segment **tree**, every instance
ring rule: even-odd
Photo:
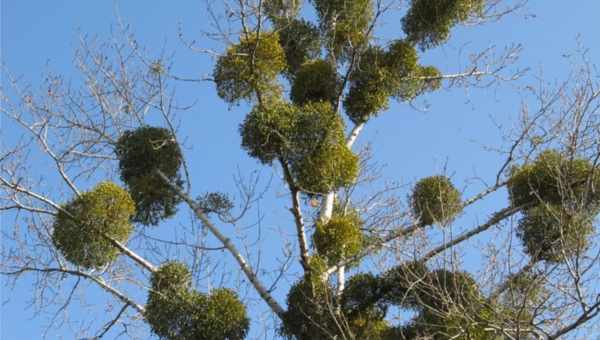
[[[11,77],[2,110],[4,116],[26,133],[1,153],[2,211],[14,212],[17,224],[4,235],[10,241],[2,253],[2,274],[15,281],[27,275],[35,277],[34,289],[41,305],[57,303],[59,313],[67,309],[85,281],[101,289],[118,304],[115,314],[94,335],[101,338],[122,324],[125,337],[137,337],[133,325],[147,327],[160,339],[245,339],[258,316],[251,304],[258,297],[274,320],[265,336],[302,339],[552,339],[594,331],[600,311],[598,225],[600,210],[600,89],[594,69],[585,59],[569,81],[556,88],[529,88],[539,107],[532,111],[524,107],[518,126],[507,135],[508,145],[499,147],[504,160],[490,185],[468,199],[445,171],[421,179],[412,185],[404,208],[394,185],[374,189],[379,182],[367,148],[357,152],[355,143],[366,126],[389,108],[391,99],[406,104],[446,86],[487,86],[517,79],[523,74],[510,68],[520,48],[509,48],[494,60],[487,50],[475,56],[464,71],[448,74],[419,60],[431,49],[444,44],[460,23],[480,24],[512,13],[521,3],[504,8],[501,0],[378,1],[370,0],[313,0],[306,4],[292,0],[239,1],[226,15],[239,32],[227,36],[227,49],[217,54],[211,79],[220,98],[230,105],[247,105],[247,113],[239,128],[242,149],[262,166],[273,168],[285,186],[294,238],[293,244],[284,245],[280,268],[260,269],[260,248],[251,240],[261,229],[239,230],[263,194],[256,178],[237,178],[239,197],[217,191],[194,196],[193,171],[186,162],[185,145],[176,128],[179,108],[170,83],[187,80],[173,74],[167,58],[149,58],[124,26],[122,39],[104,49],[84,40],[75,61],[84,79],[82,89],[72,89],[58,76],[47,77],[48,93],[38,94]],[[452,233],[466,211],[504,189],[509,199],[479,225]],[[484,233],[492,234],[489,253],[467,246],[468,253],[482,255],[479,272],[467,270],[457,257],[462,245]],[[29,169],[37,154],[31,154],[36,144],[54,166],[44,179],[69,191],[61,195],[35,179]],[[403,33],[389,39],[376,35],[381,18],[400,18]],[[210,265],[210,259],[226,253],[232,260],[226,270]],[[185,226],[168,226],[171,217],[188,213],[192,218]],[[198,282],[208,277],[218,285],[204,287]],[[313,8],[315,15],[305,15],[304,6]],[[161,120],[149,119],[149,112],[157,113]]]

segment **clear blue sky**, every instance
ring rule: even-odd
[[[385,165],[384,174],[388,179],[405,183],[439,172],[446,162],[454,181],[469,194],[482,188],[476,184],[467,187],[466,179],[479,176],[491,182],[500,162],[495,154],[484,151],[481,146],[499,144],[501,135],[493,125],[491,117],[502,123],[509,123],[517,114],[521,99],[517,86],[506,84],[494,89],[478,90],[451,89],[441,91],[426,97],[431,106],[427,113],[418,112],[403,104],[395,104],[385,113],[368,125],[360,145],[367,141],[371,143],[377,161]],[[555,0],[532,0],[526,9],[532,16],[517,15],[479,27],[461,27],[455,30],[448,46],[426,53],[423,59],[447,72],[453,72],[466,62],[457,51],[464,43],[470,52],[493,45],[500,47],[515,43],[523,44],[524,50],[516,65],[543,71],[546,80],[563,79],[569,72],[569,63],[563,56],[575,49],[577,35],[589,50],[591,61],[600,62],[600,20],[600,0],[561,1]],[[1,44],[2,60],[12,72],[35,84],[39,84],[41,72],[49,68],[68,77],[78,78],[71,64],[79,32],[106,37],[115,26],[115,7],[111,1],[91,1],[57,0],[51,1],[3,0],[1,11]],[[228,110],[227,105],[217,98],[212,83],[180,85],[179,97],[197,104],[194,109],[183,117],[182,134],[193,148],[187,151],[194,179],[194,193],[215,190],[234,191],[232,177],[239,167],[244,174],[259,169],[266,178],[272,172],[250,159],[239,148],[238,126],[248,108],[243,106]],[[132,28],[141,43],[158,52],[162,48],[175,51],[175,70],[182,75],[197,76],[211,72],[212,66],[210,58],[187,51],[177,40],[177,27],[180,22],[187,36],[194,38],[208,24],[202,1],[179,0],[175,1],[120,1],[119,13]],[[48,322],[47,315],[34,316],[34,310],[27,307],[29,296],[28,279],[22,279],[13,291],[3,287],[2,301],[9,299],[2,307],[1,338],[5,340],[39,339]],[[282,202],[275,196],[284,190],[276,177],[274,187],[261,207],[267,218],[265,223],[291,225],[292,221]],[[48,339],[70,339],[69,325],[49,330]],[[389,20],[384,31],[386,35],[401,37],[400,22]],[[503,204],[501,196],[480,207],[479,213],[489,211]],[[2,229],[10,228],[11,219],[4,217]],[[2,131],[3,138],[15,138],[15,133]],[[534,82],[531,76],[517,85]],[[82,310],[72,310],[73,314],[89,312]],[[267,248],[280,246],[266,242]]]

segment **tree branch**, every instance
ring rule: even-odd
[[[193,211],[196,216],[226,248],[228,250],[238,263],[241,269],[261,297],[278,317],[283,320],[285,311],[271,295],[263,284],[261,283],[251,267],[241,253],[235,246],[228,237],[222,234],[216,226],[210,221],[196,201],[194,200],[160,171],[156,172],[188,205]]]
[[[78,270],[71,270],[63,268],[43,268],[27,267],[23,267],[18,270],[10,272],[0,272],[0,274],[7,275],[19,275],[26,272],[55,273],[63,273],[68,274],[87,279],[97,284],[103,289],[116,297],[127,305],[131,306],[143,315],[145,311],[144,307],[136,303],[124,294],[104,281],[101,277],[97,277]]]

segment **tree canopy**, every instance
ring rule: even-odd
[[[130,338],[156,337],[167,340],[239,340],[248,338],[405,340],[414,339],[555,339],[595,334],[600,324],[600,252],[598,226],[600,211],[600,86],[598,71],[584,58],[567,83],[554,89],[527,87],[537,101],[537,110],[525,105],[514,126],[504,132],[505,145],[495,146],[500,163],[475,194],[456,179],[450,165],[423,174],[406,186],[381,179],[368,142],[357,143],[363,131],[394,107],[417,108],[425,95],[433,98],[445,88],[480,88],[490,92],[525,75],[517,66],[519,47],[511,47],[494,58],[489,49],[463,61],[470,66],[454,73],[424,61],[432,50],[444,46],[453,35],[517,13],[524,3],[498,0],[420,0],[387,2],[376,0],[241,0],[219,16],[208,6],[216,32],[205,36],[224,43],[224,49],[201,48],[179,36],[186,46],[214,57],[206,79],[179,77],[167,57],[149,58],[125,25],[121,42],[104,51],[84,42],[75,59],[83,78],[80,89],[53,78],[46,93],[37,93],[11,78],[9,93],[2,95],[4,117],[25,132],[0,154],[1,211],[15,212],[16,227],[5,232],[8,239],[0,267],[6,278],[17,280],[29,274],[36,277],[33,290],[41,307],[59,305],[57,315],[68,309],[84,281],[112,298],[105,309],[116,315],[88,338],[101,338],[108,334]],[[207,158],[191,167],[190,155],[203,153],[214,144],[190,145],[177,129],[188,119],[210,125],[207,115],[177,116],[188,108],[174,97],[178,83],[208,85],[229,109],[243,112],[244,117],[228,125],[239,133],[240,147],[259,167],[274,174],[263,191],[249,169],[240,169],[235,181],[238,194],[203,188],[193,180],[214,164]],[[32,149],[51,160],[53,180],[34,181]],[[409,163],[417,144],[425,143],[437,133],[433,127],[411,145],[397,145],[398,157]],[[278,228],[264,228],[265,215],[276,209],[289,213]],[[393,33],[379,31],[383,25],[394,25]],[[48,182],[67,190],[47,189]]]

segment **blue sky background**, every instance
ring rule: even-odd
[[[423,63],[436,65],[445,72],[453,73],[466,63],[466,55],[457,53],[462,46],[470,53],[492,45],[500,47],[512,44],[523,44],[523,51],[516,67],[531,67],[529,76],[518,82],[482,90],[457,88],[439,91],[425,97],[431,108],[425,113],[416,111],[405,104],[393,104],[388,111],[369,123],[357,147],[371,143],[376,160],[385,166],[383,173],[387,179],[408,184],[422,177],[438,173],[446,165],[455,183],[469,196],[481,189],[482,185],[469,179],[480,177],[491,183],[501,162],[497,154],[485,151],[483,146],[500,144],[502,135],[494,125],[493,119],[508,128],[513,123],[523,99],[522,85],[535,83],[534,75],[542,70],[545,80],[564,80],[570,69],[569,61],[564,57],[576,48],[576,39],[579,35],[592,61],[600,61],[599,20],[600,2],[596,0],[561,1],[555,0],[532,0],[524,13],[510,16],[498,22],[475,27],[456,28],[448,45],[423,54]],[[2,60],[12,73],[23,76],[24,80],[39,84],[42,71],[47,69],[77,79],[71,63],[80,32],[106,38],[115,26],[115,7],[112,1],[93,1],[57,0],[51,1],[3,0],[1,11],[1,44]],[[257,170],[267,179],[273,172],[250,158],[240,148],[238,127],[248,109],[245,105],[230,109],[216,96],[213,84],[207,83],[183,84],[178,88],[179,98],[191,102],[197,101],[195,108],[181,117],[183,122],[180,134],[190,147],[186,152],[192,171],[194,193],[217,190],[234,192],[232,177],[238,169],[245,174]],[[212,72],[212,60],[206,56],[192,53],[184,48],[177,38],[177,29],[180,22],[187,37],[197,39],[199,31],[209,29],[203,1],[119,1],[119,13],[132,29],[141,43],[157,53],[163,48],[175,52],[174,73],[198,76]],[[29,294],[28,279],[23,279],[12,291],[3,286],[1,318],[1,336],[3,340],[39,339],[48,321],[46,315],[35,316],[27,304]],[[291,228],[292,218],[285,208],[289,204],[276,196],[284,191],[283,184],[276,178],[261,207],[267,231],[286,225]],[[474,225],[489,212],[505,205],[505,196],[500,194],[480,205],[463,219],[469,225]],[[381,33],[389,38],[402,36],[399,19],[387,21]],[[69,325],[49,330],[48,339],[70,339]],[[17,136],[2,117],[2,136],[9,141]],[[11,219],[8,215],[2,217],[2,228],[10,228]],[[279,248],[265,236],[264,246],[268,249]],[[71,313],[89,313],[86,309],[76,309]],[[281,303],[286,289],[281,289],[279,299]],[[99,293],[96,301],[104,301]],[[92,184],[81,184],[85,189]],[[174,220],[165,224],[174,225]]]

